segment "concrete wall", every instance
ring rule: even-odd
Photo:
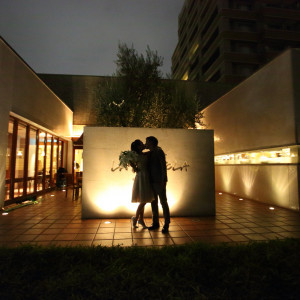
[[[295,125],[294,100],[294,91],[295,79],[300,85],[300,78],[297,79],[293,77],[293,72],[292,51],[286,51],[280,56],[268,64],[228,93],[204,110],[204,122],[208,128],[214,129],[216,138],[215,147],[215,154],[231,153],[246,150],[275,147],[282,145],[296,144]]]
[[[0,208],[3,204],[4,194],[4,190],[7,142],[7,138],[9,113],[12,112],[26,119],[55,132],[56,135],[67,138],[72,136],[72,119],[73,113],[36,75],[27,65],[4,41],[0,39],[0,192]]]
[[[298,174],[297,165],[234,165],[230,165],[228,166],[216,166],[215,169],[216,190],[226,192],[241,197],[255,200],[272,205],[283,207],[294,210],[299,210],[298,179]]]
[[[137,208],[137,203],[131,203],[132,186],[135,175],[130,169],[121,171],[117,168],[119,162],[118,158],[121,151],[130,149],[131,142],[137,139],[145,140],[147,136],[153,135],[158,138],[159,144],[165,152],[169,170],[168,171],[167,198],[170,206],[171,216],[202,216],[215,215],[214,173],[213,150],[213,131],[209,130],[159,129],[143,128],[118,128],[96,127],[84,127],[84,142],[83,157],[84,161],[82,203],[82,218],[108,218],[131,217]],[[146,215],[151,217],[151,206],[149,203],[146,207]],[[183,166],[185,162],[190,166],[181,170],[176,168]]]
[[[285,52],[249,78],[204,110],[205,121],[207,128],[215,130],[215,155],[234,153],[247,150],[265,149],[278,146],[295,145],[299,144],[299,137],[300,121],[299,117],[300,85],[300,50],[293,49]],[[216,165],[216,190],[222,191],[257,200],[262,202],[295,210],[299,210],[299,169],[297,165],[261,165]]]

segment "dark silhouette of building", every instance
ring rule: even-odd
[[[178,32],[178,43],[172,57],[172,73],[174,79],[189,80],[201,80],[209,82],[239,83],[282,52],[288,48],[300,48],[300,0],[294,0],[186,0],[180,13],[178,20],[179,25]]]

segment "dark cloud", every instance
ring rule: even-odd
[[[177,42],[178,15],[185,0],[53,0],[0,0],[0,34],[31,67],[38,73],[49,73],[95,75],[111,75],[115,69],[114,61],[116,57],[118,42],[124,42],[135,47],[140,52],[144,52],[148,44],[152,50],[157,50],[160,56],[164,57],[163,73],[170,73],[171,58]]]

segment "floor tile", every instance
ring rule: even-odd
[[[96,234],[94,239],[99,240],[108,240],[113,239],[114,235],[114,233],[112,232],[110,233],[98,233]]]
[[[94,240],[92,243],[93,246],[100,246],[111,247],[112,245],[113,240],[111,239],[106,239],[102,240],[98,239],[100,240]]]
[[[84,241],[91,240],[92,242],[93,238],[94,240],[95,234],[88,234],[90,233],[84,234],[78,233],[75,237],[75,239],[73,240],[80,241]]]
[[[125,247],[132,246],[133,244],[133,243],[132,239],[128,239],[116,240],[116,238],[113,242],[113,246],[118,246]]]
[[[160,246],[172,245],[174,244],[173,240],[170,238],[154,238],[153,241],[154,245],[162,245]]]
[[[238,235],[228,235],[228,238],[235,242],[242,242],[249,241],[249,238],[245,237],[247,236],[236,234]]]
[[[35,241],[51,241],[55,239],[56,235],[50,234],[40,234],[42,235],[38,235],[34,240]]]
[[[130,233],[115,233],[114,235],[114,239],[119,239],[117,240],[124,239],[128,239],[132,238],[132,234]]]
[[[54,240],[65,241],[71,241],[75,240],[75,239],[77,236],[76,232],[74,235],[74,233],[72,234],[58,234],[55,238]]]
[[[168,235],[161,232],[164,219],[159,219],[161,227],[157,230],[151,231],[141,228],[132,228],[130,218],[114,219],[95,219],[81,220],[81,201],[80,197],[75,203],[69,196],[65,199],[65,194],[55,190],[55,197],[51,197],[47,194],[38,198],[40,205],[33,205],[14,210],[5,216],[0,215],[0,245],[7,245],[14,247],[22,244],[43,245],[55,244],[61,246],[91,245],[95,246],[99,245],[110,246],[119,244],[126,247],[131,245],[161,247],[168,245],[177,245],[199,241],[211,243],[220,243],[224,242],[234,244],[246,243],[250,241],[263,241],[271,239],[282,239],[287,237],[300,238],[300,217],[298,212],[288,210],[277,207],[274,211],[270,211],[268,205],[245,199],[239,202],[237,197],[228,194],[216,195],[216,217],[172,217]],[[146,225],[150,226],[153,218],[145,218]]]
[[[150,246],[154,245],[153,242],[153,240],[151,239],[133,239],[133,244],[137,246]]]
[[[180,245],[190,243],[194,241],[191,238],[187,237],[176,237],[172,238],[172,239],[175,245]]]

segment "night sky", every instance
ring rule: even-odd
[[[163,73],[171,73],[171,57],[176,46],[177,42],[178,16],[185,0],[0,0],[0,35],[29,65],[37,73],[69,74],[86,75],[112,75],[116,68],[115,61],[119,42],[126,43],[131,47],[132,43],[139,53],[144,53],[148,44],[152,50],[157,50],[159,55],[164,58]]]

